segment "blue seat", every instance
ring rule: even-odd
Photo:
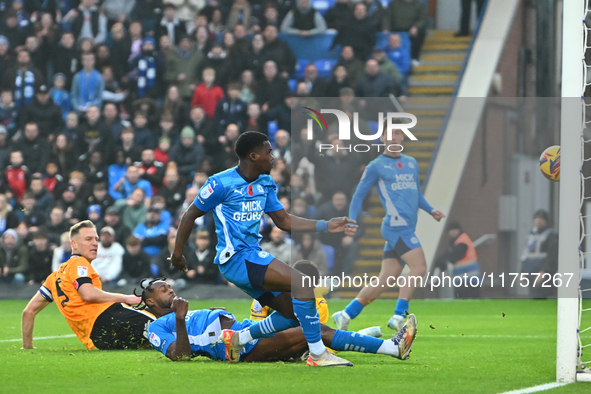
[[[332,70],[336,64],[338,60],[328,59],[323,59],[319,60],[316,60],[314,63],[318,71],[318,76],[323,78],[327,78],[331,76]]]
[[[279,37],[287,43],[297,59],[306,59],[309,61],[324,59],[338,59],[340,54],[336,49],[330,52],[330,48],[337,32],[325,32],[327,33],[307,37],[303,37],[293,34],[280,33]]]
[[[288,82],[288,86],[291,92],[295,92],[296,90],[297,84],[297,80],[295,79],[289,79]]]
[[[274,120],[272,120],[267,123],[267,126],[268,138],[273,148],[275,147],[274,136],[278,129],[278,122]]]
[[[294,78],[297,79],[302,78],[304,75],[305,68],[310,62],[310,60],[306,59],[300,59],[298,58],[296,62],[294,73]],[[295,90],[295,86],[293,90],[294,92]]]
[[[336,4],[336,0],[313,0],[312,3],[312,7],[322,14],[323,15],[325,15],[327,11],[331,8]]]
[[[335,250],[333,246],[327,245],[322,245],[322,249],[324,252],[327,258],[327,265],[331,271],[334,266]]]

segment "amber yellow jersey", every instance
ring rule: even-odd
[[[87,259],[79,255],[73,255],[70,259],[62,264],[56,271],[49,275],[39,291],[44,298],[51,302],[55,301],[58,308],[64,316],[72,330],[82,342],[89,350],[95,347],[90,337],[93,326],[98,316],[114,303],[93,303],[85,302],[78,293],[79,287],[86,283],[90,283],[95,287],[102,290],[102,284],[98,275]]]

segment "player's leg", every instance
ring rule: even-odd
[[[404,323],[405,317],[405,313],[410,310],[409,303],[416,288],[416,285],[420,283],[421,278],[425,275],[427,266],[425,256],[422,247],[418,247],[413,249],[412,249],[401,255],[401,259],[409,266],[410,270],[404,282],[404,286],[400,286],[399,297],[395,309],[394,314],[388,323],[388,327],[395,330],[399,330]]]
[[[359,333],[337,330],[322,324],[321,331],[322,339],[325,345],[337,351],[351,351],[375,354],[386,354],[403,360],[409,358],[412,345],[416,335],[416,318],[411,315],[402,330],[390,340],[385,340],[359,334]],[[307,349],[306,339],[301,328],[294,328],[278,333],[274,337],[260,339],[251,351],[241,357],[243,362],[264,362],[282,360],[298,357]],[[308,359],[308,365],[315,363],[312,359]]]
[[[333,314],[333,320],[339,329],[346,330],[350,321],[355,318],[360,314],[364,307],[373,301],[393,283],[388,283],[388,278],[392,277],[397,278],[402,271],[403,266],[398,259],[399,257],[394,250],[394,246],[387,242],[385,247],[380,274],[378,277],[379,281],[377,286],[368,286],[362,289],[355,299],[351,301],[344,311],[340,311]]]
[[[102,313],[95,321],[90,337],[96,347],[101,350],[118,350],[151,348],[147,339],[147,328],[149,324],[155,320],[154,316],[146,311],[138,309],[123,303],[115,303]]]

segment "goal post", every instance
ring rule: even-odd
[[[582,97],[585,88],[584,73],[585,67],[584,63],[586,28],[584,20],[587,12],[588,0],[563,0],[562,37],[562,77],[561,130],[560,134],[561,152],[561,162],[559,216],[559,273],[574,273],[574,278],[579,278],[581,257],[579,250],[581,238],[580,232],[582,167],[583,160],[582,153],[584,118],[584,104]],[[578,363],[579,321],[580,306],[577,279],[576,292],[572,286],[558,289],[557,312],[557,345],[556,374],[557,382],[568,383],[589,378],[591,374],[577,374]]]

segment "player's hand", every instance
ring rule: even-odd
[[[128,295],[125,300],[124,302],[129,305],[138,305],[141,301],[141,297],[140,297],[133,295]]]
[[[173,267],[180,271],[182,271],[187,272],[188,270],[186,263],[185,257],[182,255],[179,257],[175,257],[173,253],[168,259]]]
[[[328,232],[345,232],[345,235],[349,236],[353,236],[359,226],[356,224],[357,222],[346,217],[340,217],[334,218],[328,221]]]
[[[435,220],[439,221],[446,216],[440,211],[434,209],[431,213],[431,214]]]
[[[183,318],[187,315],[189,303],[185,300],[184,299],[179,297],[175,297],[172,302],[171,307],[172,311],[174,312],[177,317],[183,317]]]

